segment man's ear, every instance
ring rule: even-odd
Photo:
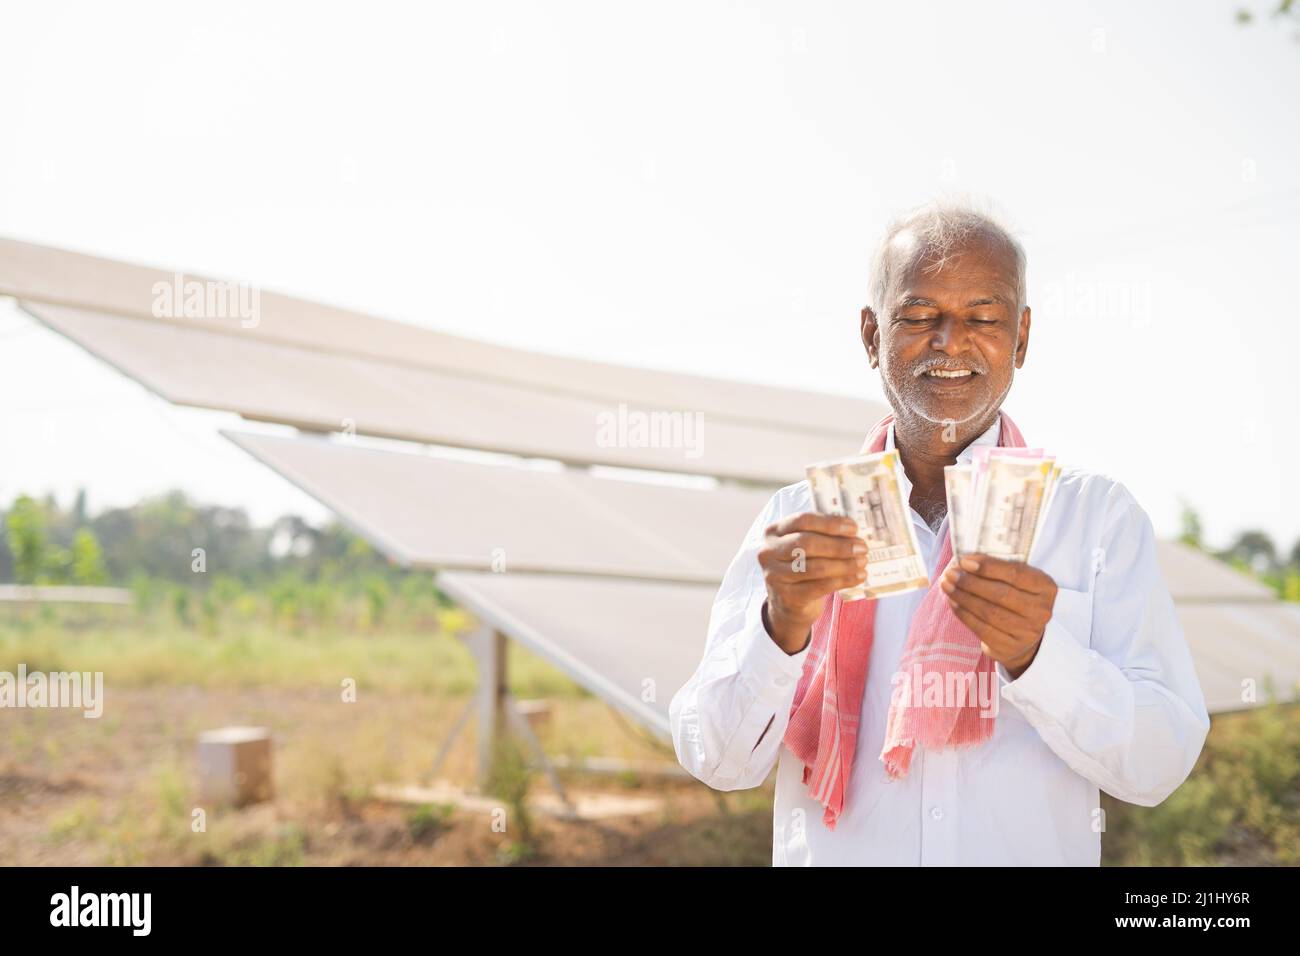
[[[879,327],[876,315],[869,306],[864,306],[861,313],[861,337],[867,353],[871,367],[876,369],[879,365]]]
[[[1018,329],[1018,341],[1015,359],[1015,368],[1022,368],[1027,351],[1031,322],[1031,311],[1030,307],[1025,307],[1020,319]]]

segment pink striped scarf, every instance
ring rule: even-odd
[[[784,742],[805,764],[803,779],[812,798],[825,806],[824,823],[832,830],[842,810],[853,764],[874,631],[875,599],[845,602],[838,593],[827,596],[823,612],[813,627],[811,646],[796,691]],[[914,687],[926,688],[929,674],[940,674],[945,689],[961,676],[975,689],[985,680],[994,688],[994,662],[983,654],[977,636],[954,616],[937,581],[952,558],[950,535],[945,535],[930,587],[912,619],[899,667]],[[890,780],[907,776],[915,746],[934,749],[981,744],[993,734],[994,718],[981,715],[977,694],[961,706],[925,706],[913,697],[905,701],[897,686],[892,696],[881,759]],[[875,424],[863,446],[862,454],[883,451],[892,414]],[[1025,447],[1024,438],[1005,412],[1001,412],[999,446]],[[912,674],[919,668],[920,682],[912,682]]]

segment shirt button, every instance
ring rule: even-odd
[[[787,686],[789,683],[789,678],[783,675],[775,678],[774,682],[776,686],[781,687]]]
[[[935,821],[942,819],[943,815],[943,811],[941,807],[937,806],[931,807],[930,814]]]

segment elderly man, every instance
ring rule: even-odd
[[[1099,865],[1103,819],[1098,790],[1146,807],[1160,803],[1186,779],[1205,741],[1209,721],[1198,680],[1157,562],[1151,520],[1122,484],[1102,474],[1065,468],[1030,566],[976,554],[949,561],[944,466],[969,461],[979,445],[1024,445],[1001,406],[1027,353],[1032,314],[1026,304],[1025,255],[1019,243],[994,220],[966,207],[931,203],[891,226],[874,260],[871,304],[861,314],[861,338],[893,412],[872,431],[873,448],[898,449],[905,476],[903,490],[932,582],[930,588],[877,599],[854,626],[834,626],[837,590],[865,579],[865,546],[851,520],[816,515],[806,480],[778,490],[752,525],[715,599],[702,663],[670,705],[676,752],[685,769],[717,790],[756,787],[776,764],[773,863],[784,865]],[[978,732],[940,731],[941,739],[900,736],[899,678],[916,662],[918,645],[936,656],[969,654],[993,681],[994,700],[967,724]]]

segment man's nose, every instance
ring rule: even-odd
[[[937,323],[933,330],[930,345],[933,350],[951,354],[959,354],[965,351],[967,346],[967,331],[964,324],[957,317],[945,316]]]

